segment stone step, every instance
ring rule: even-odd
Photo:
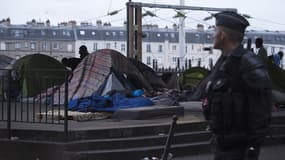
[[[105,149],[97,150],[74,151],[66,151],[64,154],[64,160],[87,160],[91,159],[114,160],[118,159],[131,160],[139,160],[145,157],[156,157],[160,158],[162,154],[165,147],[164,145],[151,145],[153,146],[149,146],[139,147],[137,146],[129,148],[122,148],[103,150]],[[212,145],[211,145],[210,141],[198,141],[200,142],[195,142],[189,143],[187,142],[179,144],[175,144],[171,145],[170,153],[176,157],[188,155],[196,155],[204,153],[210,153],[212,149]],[[266,140],[264,145],[273,145],[283,143],[285,142],[285,135],[279,136],[281,135],[277,136],[269,137]]]
[[[79,140],[102,139],[115,138],[134,137],[147,136],[163,134],[167,134],[170,127],[170,123],[166,123],[164,124],[145,125],[137,126],[133,126],[117,128],[99,129],[73,131],[68,131],[68,140],[71,141]],[[37,130],[18,129],[12,129],[12,137],[19,137],[20,139],[27,140],[49,141],[60,142],[64,141],[64,132],[62,131]],[[206,127],[206,122],[185,122],[179,123],[176,127],[175,132],[177,133],[188,132],[205,131]],[[7,129],[0,129],[0,138],[7,138]]]
[[[159,145],[163,145],[166,143],[167,135],[163,134],[159,135],[135,137],[120,138],[104,139],[85,140],[75,141],[69,142],[66,146],[68,150],[76,151],[77,150],[88,150],[93,149],[91,150],[112,149],[117,149],[139,147],[155,146]],[[192,132],[176,133],[173,138],[172,141],[173,144],[194,143],[194,142],[207,141],[211,138],[211,136],[210,132],[204,131],[199,131],[197,132]]]
[[[127,160],[139,160],[145,157],[158,157],[160,158],[163,152],[165,146],[161,145],[157,146],[139,147],[121,149],[101,150],[93,150],[74,152],[68,151],[64,153],[64,160],[87,160],[91,159],[112,160],[120,159]],[[201,142],[182,144],[172,145],[169,153],[173,153],[175,157],[176,156],[188,155],[209,152],[211,147],[209,141],[203,141],[205,142]]]
[[[39,141],[21,140],[22,139],[14,140],[0,139],[0,151],[0,159],[12,159],[24,159],[59,160],[86,160],[99,159],[103,160],[116,159],[121,159],[128,160],[139,159],[147,156],[150,157],[155,156],[160,157],[165,146],[160,144],[155,144],[147,146],[143,146],[139,147],[135,145],[128,148],[118,148],[108,149],[104,148],[100,149],[91,149],[92,147],[87,150],[81,149],[79,144],[78,146],[78,150],[68,150],[69,143],[59,142]],[[180,140],[179,144],[174,143],[171,147],[172,148],[170,152],[176,157],[188,155],[193,155],[212,151],[211,150],[211,146],[209,141],[199,141],[190,143],[186,141],[185,137]],[[268,136],[265,145],[273,145],[283,143],[285,142],[285,135],[273,135],[272,137]],[[185,142],[181,143],[184,138]],[[182,138],[185,135],[181,135]],[[105,143],[108,143],[107,139]]]

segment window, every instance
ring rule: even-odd
[[[147,44],[146,48],[146,52],[151,52],[151,45],[149,44]]]
[[[147,56],[147,65],[151,65],[151,57],[149,56]]]
[[[121,44],[121,51],[125,51],[125,44]]]
[[[83,30],[81,30],[80,33],[80,35],[85,35],[85,31]]]
[[[207,34],[207,39],[209,40],[213,37],[211,35]]]
[[[211,70],[213,67],[213,59],[211,58],[209,58],[209,66]]]
[[[44,43],[42,45],[42,50],[46,50],[47,49],[47,45],[48,44]]]
[[[274,54],[275,52],[275,47],[271,47],[271,53]]]
[[[14,34],[16,38],[17,37],[20,37],[21,35],[21,31],[19,30],[15,30]]]
[[[33,42],[31,44],[30,42],[31,49],[34,50],[36,49],[36,44],[37,43]]]
[[[165,37],[168,37],[168,33],[165,33]]]
[[[198,52],[201,52],[202,51],[202,47],[200,45],[197,49]]]
[[[72,35],[70,33],[70,31],[66,31],[66,35],[68,36]]]
[[[72,52],[72,44],[67,44],[67,50],[68,52]]]
[[[201,64],[201,58],[198,58],[197,66],[199,66],[200,68]]]
[[[115,36],[116,36],[116,32],[112,32],[112,35]]]
[[[106,48],[110,49],[111,48],[111,44],[109,43],[107,43],[106,46]]]
[[[59,48],[58,43],[53,43],[53,49],[58,49]]]
[[[54,31],[52,33],[54,37],[56,34],[56,32]]]
[[[94,37],[96,34],[93,30],[91,33]]]
[[[176,51],[176,45],[172,45],[172,50],[175,51]]]
[[[0,45],[0,50],[6,50],[6,44],[3,42],[1,42]]]
[[[23,31],[23,36],[27,36],[28,35],[28,31],[26,30]]]
[[[200,35],[199,34],[195,34],[195,39],[200,39]]]
[[[117,48],[117,42],[114,42],[114,48]]]
[[[177,57],[172,57],[172,62],[175,63],[177,62]]]
[[[98,43],[94,43],[93,46],[93,50],[96,51],[98,50]]]
[[[163,51],[162,47],[164,46],[160,45],[158,47],[158,51],[161,52]]]
[[[63,31],[62,32],[63,36],[68,36],[68,32],[70,32],[65,30]]]
[[[124,32],[120,31],[120,36],[124,36]]]
[[[160,37],[162,35],[159,33],[157,33],[157,37]]]
[[[21,48],[21,44],[17,42],[16,44],[15,42],[15,48],[17,49]]]
[[[105,35],[108,36],[111,34],[109,32],[105,32]]]
[[[175,38],[175,34],[173,33],[170,34],[171,38]]]
[[[29,47],[29,43],[27,41],[25,44],[25,48],[28,48]]]
[[[41,35],[43,36],[47,35],[46,34],[44,30],[41,30]]]

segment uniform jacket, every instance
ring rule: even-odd
[[[230,145],[240,143],[247,143],[252,146],[259,146],[263,141],[268,132],[268,127],[270,122],[271,112],[271,82],[267,72],[266,68],[261,59],[251,52],[245,50],[240,46],[234,50],[227,57],[221,56],[217,62],[211,74],[206,87],[206,91],[209,102],[208,117],[210,126],[213,132],[220,138],[223,143]]]

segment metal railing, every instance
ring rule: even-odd
[[[7,121],[7,128],[8,138],[10,139],[12,135],[11,123],[17,122],[24,123],[33,123],[48,124],[63,125],[64,127],[63,131],[67,140],[68,134],[68,79],[69,73],[65,70],[57,70],[53,69],[49,70],[24,70],[4,69],[0,69],[0,110],[1,112],[0,117],[0,121]]]

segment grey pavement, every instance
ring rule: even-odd
[[[285,144],[281,144],[279,145],[274,145],[264,146],[261,150],[261,152],[259,160],[284,160],[285,158]],[[207,153],[203,153],[205,154],[189,156],[183,157],[174,157],[173,160],[213,160],[213,154]],[[174,155],[175,156],[175,152]]]
[[[130,120],[110,119],[96,120],[80,122],[72,120],[68,121],[68,130],[87,130],[98,129],[121,128],[128,127],[149,126],[169,124],[172,122],[172,117],[170,116],[168,117],[162,117],[150,119],[138,120]],[[177,122],[178,124],[181,123],[198,122],[205,121],[201,111],[201,102],[184,102],[179,105],[184,106],[184,116],[180,117]],[[63,125],[47,124],[43,122],[41,123],[28,123],[16,122],[12,122],[11,127],[14,129],[33,129],[42,130],[59,131],[63,131]],[[6,128],[6,121],[0,121],[0,128]],[[12,120],[14,120],[14,108],[12,105]],[[23,115],[26,116],[27,114],[26,110],[24,110]],[[32,115],[29,115],[30,118],[29,121],[32,121]],[[30,105],[30,112],[33,110]],[[26,117],[23,117],[24,121],[26,120]],[[15,116],[20,117],[20,115]],[[45,108],[42,109],[45,111]]]

